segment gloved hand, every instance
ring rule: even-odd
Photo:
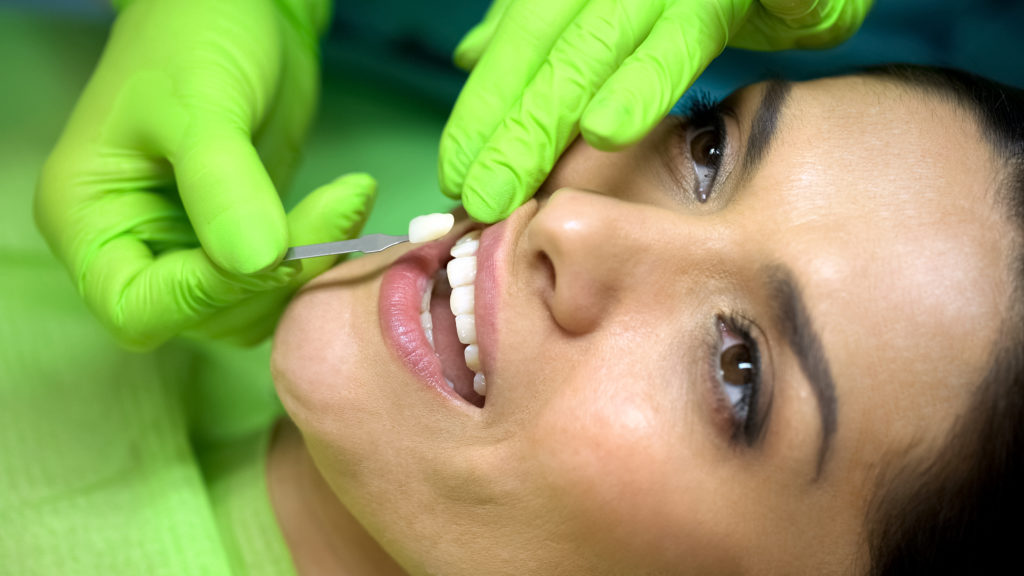
[[[181,331],[194,329],[224,337],[255,340],[250,324],[265,326],[274,309],[258,310],[259,294],[291,286],[302,265],[275,267],[290,241],[289,225],[278,195],[293,170],[318,97],[317,35],[328,20],[329,0],[134,0],[124,3],[100,61],[42,172],[35,200],[36,222],[55,253],[63,261],[90,307],[126,346],[149,349]],[[331,214],[292,217],[316,220],[305,225],[345,221],[327,240],[355,233],[373,190],[364,177],[343,205],[331,206]]]
[[[186,332],[245,345],[256,344],[272,333],[280,314],[293,294],[303,285],[341,260],[345,256],[325,256],[287,263],[266,274],[275,280],[286,279],[284,285],[275,288],[272,283],[241,275],[231,276],[219,271],[206,260],[199,268],[211,274],[206,284],[214,296],[219,289],[223,297],[230,297],[233,303],[228,306],[213,307]],[[351,172],[313,191],[288,213],[289,245],[304,245],[350,239],[358,236],[373,206],[377,184],[369,174]],[[154,305],[140,302],[140,309],[147,309]],[[201,311],[197,310],[193,317],[199,317]]]
[[[641,139],[668,111],[701,72],[727,46],[763,50],[829,47],[852,35],[866,16],[873,0],[495,0],[481,24],[471,30],[456,49],[455,60],[460,67],[473,70],[456,103],[440,142],[439,177],[442,191],[461,200],[470,216],[489,222],[503,218],[533,194],[569,143],[580,133],[588,143],[602,150],[622,148]]]

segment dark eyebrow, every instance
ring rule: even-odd
[[[767,81],[759,106],[751,125],[751,130],[742,164],[742,174],[748,179],[757,169],[770,148],[773,139],[775,135],[780,115],[789,95],[792,86],[791,82],[781,79],[773,79]]]
[[[771,298],[783,336],[797,357],[801,370],[811,385],[820,414],[822,436],[819,449],[815,480],[820,478],[829,448],[837,427],[837,397],[829,363],[819,336],[815,329],[806,304],[789,268],[784,265],[778,264],[771,267],[767,273]]]

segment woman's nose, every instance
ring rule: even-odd
[[[563,188],[555,192],[543,205],[527,227],[529,247],[544,273],[549,274],[544,298],[557,324],[569,333],[582,334],[595,330],[604,320],[616,316],[625,304],[635,306],[651,299],[664,299],[668,292],[681,287],[665,285],[684,262],[680,258],[680,242],[694,241],[694,233],[686,234],[691,240],[681,238],[679,216],[664,209],[576,189]]]

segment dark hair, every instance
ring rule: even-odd
[[[866,521],[871,575],[986,573],[985,566],[1015,566],[1020,553],[1018,536],[1024,532],[1014,524],[1024,520],[1021,492],[1024,488],[1021,451],[1024,438],[1024,290],[1024,140],[1024,91],[962,71],[911,65],[890,65],[862,71],[865,75],[891,80],[947,100],[972,115],[1005,169],[999,185],[1000,198],[1017,233],[1013,296],[1008,313],[1004,317],[1000,340],[992,354],[990,370],[971,397],[968,409],[958,418],[938,453],[881,473]]]

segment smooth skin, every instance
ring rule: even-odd
[[[572,146],[536,197],[506,220],[493,334],[478,332],[489,392],[483,409],[451,401],[408,371],[378,332],[379,271],[399,256],[395,251],[346,263],[313,280],[293,299],[277,331],[272,366],[280,396],[305,442],[284,430],[271,455],[270,488],[274,501],[309,498],[308,507],[336,511],[330,521],[365,530],[408,574],[849,574],[866,570],[865,513],[880,473],[935,454],[988,368],[1011,297],[1013,255],[1020,241],[995,192],[1002,171],[972,118],[945,101],[879,78],[846,77],[795,84],[781,110],[774,140],[756,171],[745,170],[743,159],[765,84],[744,88],[728,100],[736,115],[726,120],[729,139],[717,186],[706,204],[697,203],[685,125],[669,118],[638,145],[616,153],[597,151],[580,139]],[[760,344],[768,417],[762,438],[750,445],[734,440],[729,410],[722,411],[715,318],[731,312],[746,316]],[[788,267],[829,364],[836,394],[836,428],[823,461],[819,460],[824,433],[815,390],[790,343],[766,283],[765,266]],[[300,569],[310,556],[294,546],[307,533],[329,533],[320,520],[278,512]],[[282,479],[282,453],[318,472],[322,490],[301,489]]]
[[[35,201],[37,225],[93,311],[125,346],[150,349],[182,331],[243,343],[258,342],[271,332],[285,301],[305,277],[302,265],[277,267],[289,243],[341,240],[357,235],[376,187],[369,177],[347,181],[330,203],[314,197],[309,202],[331,206],[325,213],[296,209],[305,216],[286,215],[279,197],[294,170],[317,102],[319,77],[318,36],[327,24],[330,4],[327,0],[136,0],[125,2],[99,63],[41,174]]]
[[[456,50],[455,63],[472,72],[458,99],[441,139],[438,167],[442,192],[461,199],[471,217],[490,223],[506,217],[537,190],[568,145],[580,134],[589,144],[603,150],[616,150],[639,141],[660,121],[704,69],[727,46],[759,50],[832,47],[856,32],[873,3],[867,0],[495,0],[480,24],[470,31]]]

